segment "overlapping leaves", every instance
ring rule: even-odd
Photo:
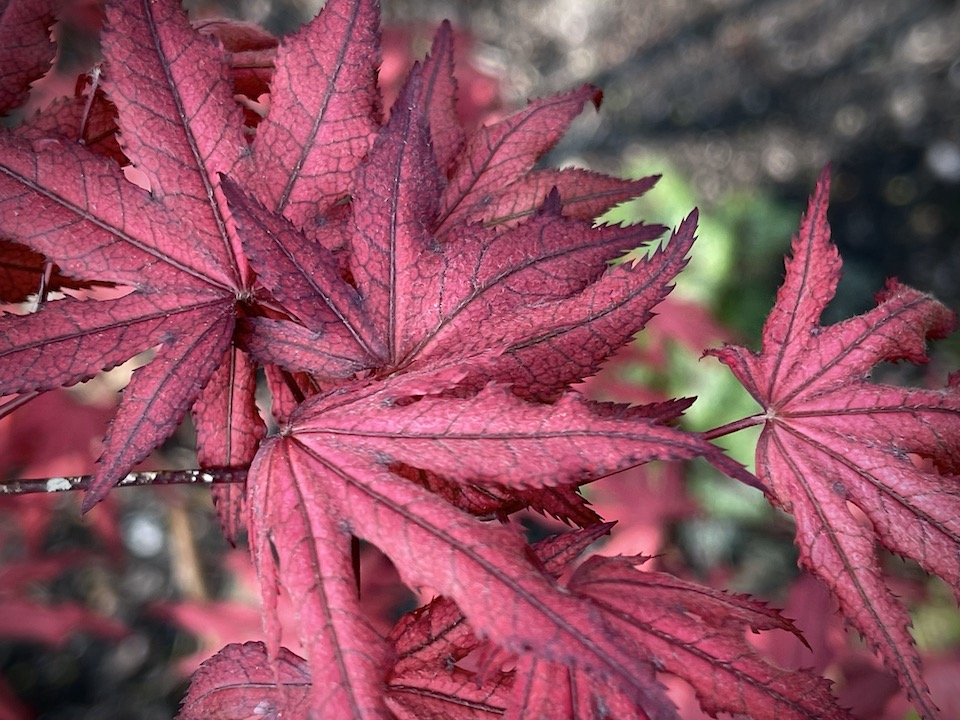
[[[514,529],[480,521],[528,506],[586,526],[598,521],[576,490],[598,477],[654,459],[706,458],[732,475],[750,479],[701,436],[672,425],[689,400],[632,408],[589,403],[571,389],[642,328],[682,267],[694,241],[696,213],[681,223],[665,244],[638,263],[609,264],[620,254],[661,236],[661,227],[593,227],[593,216],[648,189],[653,180],[622,181],[576,170],[537,170],[535,164],[599,91],[590,86],[532,102],[524,109],[468,136],[456,120],[451,28],[442,25],[426,62],[415,65],[385,123],[375,78],[379,54],[379,16],[375,0],[329,0],[318,18],[281,43],[275,54],[268,112],[248,144],[225,53],[215,39],[194,32],[175,2],[110,2],[104,44],[105,92],[117,110],[120,147],[149,190],[129,184],[116,162],[116,148],[99,153],[71,139],[89,118],[62,105],[55,114],[0,137],[0,233],[55,263],[62,278],[118,285],[129,293],[107,301],[62,299],[20,318],[5,317],[0,352],[2,394],[69,385],[146,350],[156,353],[129,384],[110,432],[87,508],[193,410],[203,465],[251,465],[247,491],[218,491],[223,525],[234,535],[245,518],[265,604],[266,645],[230,646],[200,673],[183,713],[206,713],[234,689],[248,711],[372,719],[435,712],[436,691],[449,693],[453,717],[483,717],[488,709],[511,716],[677,717],[655,673],[666,670],[690,681],[706,710],[783,718],[843,717],[824,683],[805,673],[785,673],[760,660],[743,641],[744,628],[793,630],[791,624],[757,604],[634,568],[639,559],[590,560],[561,588],[548,558],[536,558]],[[922,334],[945,332],[950,320],[928,300],[892,285],[878,315],[820,332],[815,323],[832,286],[797,279],[796,259],[768,326],[761,358],[730,348],[717,353],[755,390],[778,432],[801,432],[782,418],[803,401],[822,416],[824,398],[834,397],[873,421],[877,405],[906,412],[916,425],[911,444],[869,447],[870,467],[845,465],[863,481],[892,453],[904,483],[919,482],[903,458],[911,452],[933,462],[932,474],[957,472],[954,391],[940,393],[947,420],[933,419],[933,396],[863,388],[862,405],[846,390],[854,364],[865,371],[878,358],[921,356]],[[367,624],[357,600],[350,546],[357,536],[384,550],[410,586],[430,588],[445,596],[385,641]],[[399,648],[416,637],[447,646],[455,662],[480,646],[515,659],[512,674],[495,667],[468,682],[461,667],[435,667]],[[791,456],[769,431],[761,443],[761,476],[788,510],[803,505],[781,480]],[[950,550],[957,530],[933,502],[934,482],[903,495],[924,516],[933,548]],[[855,503],[876,523],[901,521],[890,505],[842,474],[833,494]],[[280,591],[292,598],[308,663],[282,650],[276,607]],[[792,460],[815,476],[824,457],[839,463],[851,430],[827,422],[815,426],[822,460]],[[266,441],[253,397],[256,365],[264,368],[280,433]],[[814,539],[805,553],[839,578],[863,578],[864,554],[845,566],[819,555],[844,543]],[[811,277],[830,276],[836,263],[820,248],[809,253]],[[932,551],[919,561],[955,582],[956,568]],[[249,685],[277,683],[250,709]],[[567,705],[552,705],[547,693],[559,686],[570,691]],[[99,123],[110,125],[109,105],[92,95]],[[439,620],[462,629],[453,637],[424,626]],[[915,552],[911,540],[887,540],[893,550]],[[801,233],[826,242],[816,222]],[[589,528],[566,542],[593,536]]]

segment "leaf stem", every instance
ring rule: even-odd
[[[744,429],[753,426],[765,423],[765,416],[758,414],[729,423],[712,429],[702,433],[703,437],[708,440],[712,440]]]
[[[39,391],[35,390],[21,393],[12,397],[12,399],[0,404],[0,418],[4,417],[23,406],[40,395]]]
[[[182,484],[228,484],[245,482],[248,468],[217,468],[215,469],[203,469],[132,472],[118,482],[116,487]],[[0,480],[0,496],[42,493],[53,493],[87,489],[93,478],[92,474],[78,476],[38,479]]]

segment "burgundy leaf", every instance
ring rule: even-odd
[[[488,239],[489,253],[482,250],[483,237],[469,236],[467,273],[453,271],[444,275],[438,293],[451,300],[451,309],[441,306],[445,318],[420,354],[431,360],[454,353],[464,357],[485,347],[503,347],[501,355],[477,376],[512,385],[519,394],[536,398],[556,396],[558,389],[595,372],[603,360],[640,330],[652,315],[652,309],[673,288],[669,281],[686,265],[686,256],[694,240],[696,213],[687,218],[664,248],[635,264],[624,263],[607,269],[602,251],[613,246],[638,245],[659,235],[660,228],[643,226],[595,228],[588,231],[586,226],[548,212],[494,240]],[[543,244],[533,244],[531,237]]]
[[[197,431],[197,450],[198,460],[202,467],[237,467],[250,466],[266,428],[259,415],[255,399],[256,383],[255,366],[247,354],[236,348],[230,348],[205,389],[201,393],[193,407],[193,414]],[[245,484],[229,484],[211,487],[212,496],[224,534],[233,545],[237,543],[246,514]]]
[[[370,337],[369,326],[360,315],[360,299],[355,290],[340,278],[339,265],[329,249],[305,238],[284,217],[269,213],[256,201],[244,196],[237,185],[228,178],[223,177],[223,188],[240,225],[240,233],[244,247],[256,270],[260,281],[290,314],[311,330],[342,336],[338,341],[327,339],[332,346],[334,342],[353,357],[357,366],[374,362],[370,354],[381,354],[376,338]]]
[[[48,304],[38,313],[6,319],[8,333],[0,339],[0,370],[3,374],[3,393],[50,389],[87,379],[103,368],[112,368],[137,353],[159,344],[178,345],[198,331],[221,303],[217,296],[209,297],[206,304],[186,305],[186,296],[169,295],[151,296],[135,293],[109,302],[83,301],[69,299]],[[230,322],[230,317],[218,318],[220,326]]]
[[[848,713],[839,708],[829,690],[829,682],[808,672],[793,672],[782,670],[764,661],[746,642],[745,630],[780,629],[798,633],[792,624],[761,604],[743,597],[722,593],[659,572],[641,572],[632,566],[636,559],[595,557],[587,560],[575,573],[569,584],[570,590],[591,599],[611,622],[610,631],[616,634],[624,645],[636,644],[636,652],[641,652],[659,669],[684,678],[695,688],[701,705],[708,714],[723,712],[748,714],[752,718],[849,718]]]
[[[566,523],[572,523],[582,527],[594,526],[602,519],[589,507],[589,503],[579,494],[576,486],[568,485],[545,488],[531,488],[519,489],[486,482],[482,485],[457,481],[435,473],[405,465],[393,464],[389,469],[435,493],[456,507],[473,515],[486,518],[504,517],[526,508],[550,515]]]
[[[438,596],[432,602],[402,617],[392,630],[388,639],[396,656],[392,674],[394,678],[402,678],[409,673],[419,673],[449,665],[464,658],[478,646],[479,642],[463,614],[452,600]]]
[[[418,487],[384,471],[336,444],[315,450],[308,435],[295,435],[265,444],[251,477],[251,494],[275,499],[251,504],[251,528],[268,521],[272,526],[272,545],[284,563],[311,558],[311,568],[295,582],[315,589],[325,560],[333,551],[333,542],[339,533],[341,548],[351,532],[377,545],[392,559],[407,584],[431,586],[457,602],[476,632],[515,652],[531,650],[552,661],[583,666],[608,677],[649,710],[651,717],[674,717],[672,707],[639,655],[623,655],[606,627],[526,562],[521,539],[503,529],[485,527]],[[350,653],[355,665],[342,668],[337,685],[346,693],[358,684],[365,689],[377,682],[376,667],[359,667],[370,654],[369,644],[365,655]],[[264,538],[255,544],[266,593],[277,579]],[[331,592],[347,603],[343,564],[337,570],[329,569]],[[339,622],[356,624],[360,618],[346,604]],[[311,643],[323,657],[328,640],[311,636]],[[504,613],[497,598],[511,597],[511,612]],[[322,602],[327,594],[314,591],[311,602]],[[346,710],[356,709],[358,703],[344,701]],[[335,507],[338,520],[324,519]],[[428,557],[419,550],[426,546],[434,549]],[[309,525],[313,540],[303,533]]]
[[[659,236],[663,228],[643,226],[597,228],[563,217],[556,193],[548,198],[541,212],[524,224],[507,231],[468,226],[458,234],[457,241],[437,244],[428,229],[437,177],[420,116],[402,96],[403,107],[396,110],[361,173],[356,210],[359,244],[354,251],[353,265],[369,313],[387,327],[392,348],[389,364],[410,363],[419,368],[455,356],[466,357],[498,348],[508,351],[482,377],[516,383],[529,395],[545,395],[596,370],[600,361],[642,327],[650,315],[649,310],[669,292],[669,279],[682,268],[693,237],[695,218],[686,222],[663,255],[658,254],[634,266],[606,271],[609,258],[628,247],[636,247]],[[554,366],[531,388],[529,374],[518,373],[516,365],[539,369],[541,364]],[[600,342],[600,332],[629,316],[634,319],[607,343]],[[593,282],[583,295],[575,295]]]
[[[359,168],[354,203],[355,229],[351,267],[364,301],[364,308],[369,322],[385,336],[378,338],[385,349],[385,364],[393,366],[406,356],[423,334],[422,306],[417,295],[410,292],[423,274],[431,271],[437,264],[433,259],[439,248],[428,229],[435,216],[440,188],[440,176],[431,149],[423,111],[416,103],[421,84],[420,67],[415,67],[410,81],[395,104],[389,122],[377,139],[366,163]]]
[[[465,131],[458,118],[456,110],[457,84],[454,75],[454,42],[453,31],[449,22],[445,20],[437,30],[428,56],[424,61],[418,105],[427,109],[431,142],[437,167],[446,175],[448,170],[452,170],[454,161],[465,143]]]
[[[353,337],[345,336],[342,325],[329,324],[326,330],[314,331],[287,320],[274,320],[266,318],[248,318],[241,323],[238,340],[243,347],[262,364],[274,364],[291,370],[307,372],[324,379],[349,377],[366,369],[367,364],[356,356],[357,345]]]
[[[117,108],[106,97],[99,85],[93,88],[84,83],[84,91],[72,97],[58,98],[42,111],[14,130],[15,134],[37,138],[62,135],[68,139],[83,144],[97,153],[111,158],[121,165],[128,165],[129,161],[118,143]]]
[[[190,244],[168,242],[172,228],[182,233],[179,220],[128,180],[114,163],[62,138],[28,138],[5,134],[0,135],[0,187],[3,191],[0,218],[4,234],[55,261],[66,275],[87,279],[94,278],[154,291],[166,284],[179,288],[227,288],[231,284],[228,275]],[[20,212],[20,208],[29,208],[30,212]]]
[[[505,673],[498,673],[495,678],[482,684],[478,683],[475,674],[453,666],[448,672],[438,672],[432,669],[419,673],[413,672],[407,674],[400,680],[393,681],[388,687],[386,699],[395,720],[445,720],[453,717],[465,720],[489,720],[502,717],[507,699],[511,676]]]
[[[64,139],[39,137],[37,128],[0,138],[0,231],[52,259],[67,275],[130,285],[139,292],[120,300],[82,304],[51,303],[34,316],[20,320],[22,330],[3,352],[4,362],[22,362],[37,355],[36,366],[10,386],[4,379],[3,392],[50,388],[80,380],[152,346],[161,346],[154,361],[134,375],[107,438],[105,453],[83,507],[88,510],[120,476],[170,434],[212,376],[231,340],[238,297],[248,293],[252,277],[221,193],[217,172],[230,170],[247,148],[239,126],[241,119],[221,70],[222,56],[211,40],[193,34],[176,3],[124,4],[108,7],[109,26],[104,42],[108,92],[120,111],[125,149],[152,186],[150,195],[127,181],[114,163]],[[186,232],[191,242],[180,242]]]
[[[104,36],[104,54],[110,61],[104,88],[118,109],[122,148],[136,167],[148,177],[151,192],[180,222],[191,229],[193,251],[226,267],[232,287],[246,286],[249,271],[240,258],[239,245],[229,226],[231,222],[217,184],[218,172],[228,172],[248,148],[241,133],[242,116],[231,95],[228,82],[222,70],[222,56],[212,40],[193,32],[182,10],[177,5],[160,3],[140,12],[125,9],[125,4],[108,7],[108,30]]]
[[[336,225],[336,240],[313,234],[303,220],[279,221],[239,192],[224,181],[258,274],[291,320],[252,319],[243,323],[243,342],[255,357],[327,378],[334,385],[290,412],[291,403],[312,393],[291,375],[267,369],[271,385],[282,397],[283,436],[262,446],[250,476],[249,528],[265,601],[269,645],[275,653],[281,638],[274,613],[279,583],[303,612],[300,632],[313,668],[322,667],[331,684],[313,688],[312,705],[355,717],[380,715],[385,657],[361,615],[353,590],[348,550],[351,534],[366,538],[386,552],[408,583],[433,587],[458,602],[476,631],[515,652],[531,650],[542,659],[580,667],[646,707],[651,717],[674,716],[650,665],[617,652],[604,625],[587,616],[527,559],[523,544],[513,534],[480,525],[447,502],[479,511],[489,490],[489,512],[506,512],[527,505],[586,523],[597,521],[576,495],[577,485],[655,457],[688,458],[720,454],[700,437],[667,426],[665,408],[616,413],[562,392],[643,326],[681,268],[693,239],[694,219],[687,220],[666,249],[636,265],[608,268],[609,259],[661,235],[661,227],[599,228],[564,215],[558,193],[548,195],[540,212],[514,227],[487,229],[465,223],[439,243],[433,230],[445,181],[436,163],[428,122],[435,97],[424,92],[424,69],[415,67],[393,110],[355,174],[349,226]],[[586,89],[554,101],[541,101],[467,145],[451,183],[464,182],[465,198],[518,178],[548,149],[594,91]],[[368,374],[352,381],[329,371],[337,357],[360,359],[326,324],[337,320],[371,352]],[[467,699],[463,675],[451,674],[434,688],[445,700],[421,711],[433,714]],[[491,137],[504,149],[490,148],[490,160],[505,167],[464,180],[463,170]],[[412,712],[430,684],[420,676],[402,700],[390,699],[390,708]],[[492,378],[530,396],[556,399],[553,405],[526,403],[502,385],[480,389]],[[324,250],[344,243],[347,263],[335,269]],[[541,374],[537,384],[516,377],[518,367]],[[341,277],[356,288],[362,302],[358,309]],[[413,547],[432,548],[429,563]],[[616,186],[613,197],[639,189]],[[506,597],[506,616],[495,598]]]
[[[401,619],[390,634],[397,658],[389,683],[388,703],[399,717],[431,717],[435,708],[440,712],[456,713],[458,717],[499,717],[509,705],[509,695],[516,692],[512,673],[487,672],[484,677],[450,665],[476,649],[480,644],[466,620],[453,602],[445,598],[438,598],[427,606]],[[610,524],[603,524],[587,530],[567,533],[538,542],[533,549],[544,568],[556,577],[596,539],[609,532]],[[548,672],[555,668],[560,672],[567,672],[563,666],[542,663]],[[563,695],[552,698],[555,709],[564,700]]]
[[[25,301],[30,296],[38,293],[45,270],[43,256],[21,245],[0,240],[0,302],[16,303]],[[75,289],[92,287],[94,283],[78,281],[63,275],[54,267],[45,286],[47,291],[57,291],[68,288]]]
[[[607,683],[582,671],[578,672],[560,664],[540,660],[532,655],[525,655],[519,659],[515,673],[511,702],[504,716],[508,720],[602,720],[613,717],[624,720],[646,720],[649,716],[626,695]]]
[[[494,482],[516,487],[538,487],[583,482],[656,458],[689,458],[714,452],[712,446],[693,435],[634,413],[628,418],[607,419],[594,412],[594,405],[571,393],[552,405],[528,403],[500,386],[491,385],[474,397],[428,397],[410,404],[402,404],[391,383],[381,383],[377,390],[317,397],[304,404],[290,421],[289,432],[316,451],[330,457],[332,463],[343,452],[366,456],[379,465],[395,462],[413,466],[468,482]]]
[[[446,664],[449,658],[460,660],[480,644],[462,613],[449,598],[438,597],[427,605],[401,618],[390,634],[389,640],[393,645],[396,659],[393,671],[396,677],[412,670],[421,670]],[[556,579],[595,541],[609,533],[613,523],[601,523],[592,527],[552,536],[533,545],[532,550],[545,571]]]
[[[525,507],[542,514],[550,516],[567,524],[573,524],[582,528],[586,528],[594,526],[602,521],[601,516],[590,507],[590,503],[580,495],[575,486],[566,486],[542,488],[513,489],[512,495],[520,504],[520,509]]]
[[[39,313],[9,320],[10,333],[0,345],[0,372],[4,372],[3,393],[49,389],[87,379],[102,368],[109,368],[156,343],[161,345],[158,358],[134,374],[105,441],[105,453],[85,502],[91,505],[103,497],[111,485],[172,432],[211,375],[228,344],[233,326],[233,315],[222,310],[223,301],[215,295],[205,304],[184,305],[177,295],[156,297],[134,294],[115,301],[95,303],[101,313],[91,313],[88,302],[63,300],[47,306]]]
[[[554,535],[538,542],[532,546],[538,560],[543,564],[544,570],[553,576],[558,578],[595,542],[608,535],[616,523],[611,522],[597,524],[590,527]]]
[[[955,589],[960,586],[960,496],[954,478],[960,467],[960,391],[955,383],[941,390],[921,390],[870,383],[869,372],[883,360],[925,361],[924,340],[943,337],[955,327],[955,316],[934,299],[891,280],[878,296],[876,309],[826,328],[820,325],[821,314],[835,292],[841,265],[826,219],[829,190],[829,168],[823,172],[793,245],[785,280],[764,328],[761,354],[734,345],[709,352],[725,363],[764,409],[764,428],[756,450],[757,475],[770,489],[778,504],[796,517],[800,563],[822,579],[839,599],[842,609],[897,676],[924,717],[935,717],[909,631],[909,616],[883,581],[876,554],[876,543],[917,562],[942,577]],[[929,469],[912,461],[910,453],[931,461]]]
[[[844,718],[821,678],[768,665],[745,641],[747,631],[796,629],[762,604],[635,567],[642,558],[592,559],[570,572],[580,552],[608,528],[580,492],[585,483],[651,461],[702,458],[764,491],[797,518],[801,560],[826,579],[855,623],[897,671],[923,714],[931,714],[901,608],[881,581],[874,554],[876,540],[960,586],[960,495],[953,489],[960,470],[960,378],[938,392],[872,385],[864,379],[879,360],[924,359],[924,340],[950,331],[954,318],[933,300],[891,282],[873,312],[827,329],[818,325],[823,306],[833,295],[839,262],[826,237],[824,180],[799,237],[759,355],[735,347],[716,351],[764,407],[764,432],[758,447],[758,481],[709,442],[677,425],[691,398],[637,406],[591,403],[573,389],[645,326],[683,268],[695,238],[696,211],[640,262],[614,262],[662,235],[661,226],[593,226],[596,216],[646,191],[656,179],[620,180],[581,170],[533,169],[589,101],[599,105],[600,92],[591,86],[533,103],[502,120],[467,134],[458,118],[452,30],[441,25],[427,58],[410,71],[384,125],[381,112],[379,10],[376,0],[329,0],[316,19],[280,42],[245,25],[217,21],[192,29],[176,0],[110,0],[102,77],[15,131],[0,131],[0,236],[0,298],[18,302],[39,289],[40,271],[50,271],[50,288],[71,290],[92,283],[117,285],[110,300],[46,299],[32,315],[0,317],[0,394],[28,395],[77,382],[144,352],[109,430],[86,510],[193,411],[202,467],[249,467],[248,485],[214,490],[222,525],[232,539],[247,525],[265,611],[266,644],[229,645],[197,673],[180,717],[513,718],[678,718],[659,674],[685,679],[707,713],[776,718]],[[358,597],[357,541],[382,549],[410,589],[442,596],[399,622],[386,639]],[[531,547],[508,517],[526,507],[585,529]],[[260,369],[278,428],[268,440],[254,397]],[[0,88],[23,94],[26,50]],[[305,647],[306,661],[283,650],[284,628]],[[293,625],[280,621],[281,597],[294,606]]]
[[[88,147],[98,154],[111,158],[122,166],[131,164],[118,143],[117,108],[106,96],[103,90],[103,63],[98,63],[76,78],[72,95],[65,89],[55,90],[58,77],[61,83],[65,80],[55,72],[45,79],[41,94],[53,96],[41,106],[42,111],[29,114],[24,121],[10,130],[13,134],[29,139],[38,140],[61,137]],[[102,10],[90,6],[86,8],[94,14],[86,16],[82,9],[79,17],[74,11],[63,21],[68,28],[79,22],[91,25],[84,30],[92,33],[103,24]]]
[[[172,434],[201,391],[209,382],[228,347],[233,329],[234,317],[228,310],[219,317],[199,317],[192,330],[161,346],[160,355],[149,364],[135,371],[130,382],[124,390],[123,400],[104,440],[104,452],[83,504],[85,512],[102,498],[114,483]]]
[[[585,170],[576,169],[548,170],[532,171],[501,190],[486,203],[479,204],[470,219],[481,221],[487,226],[515,224],[529,216],[539,209],[553,188],[557,189],[563,204],[563,211],[566,216],[586,220],[593,220],[615,206],[644,194],[656,183],[660,176],[653,176],[631,181],[624,180]]]
[[[350,529],[323,491],[323,484],[311,481],[309,459],[301,453],[268,450],[277,447],[276,441],[268,441],[252,466],[248,482],[250,502],[250,546],[261,581],[270,658],[278,657],[280,629],[275,616],[279,578],[298,613],[297,624],[301,642],[308,648],[311,667],[325,669],[324,681],[313,684],[310,706],[340,718],[389,717],[379,685],[386,670],[385,645],[361,614],[350,556]]]

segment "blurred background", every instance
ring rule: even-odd
[[[597,396],[626,401],[661,396],[703,396],[686,416],[689,428],[702,430],[755,413],[756,407],[719,363],[699,359],[701,350],[729,339],[754,345],[783,273],[783,257],[820,169],[831,161],[834,181],[829,219],[844,262],[844,278],[825,322],[866,311],[886,277],[894,276],[960,309],[960,4],[944,0],[604,0],[479,0],[465,4],[436,0],[381,0],[389,47],[383,71],[393,77],[428,49],[434,27],[445,17],[459,30],[461,97],[477,121],[498,117],[530,99],[593,82],[605,91],[601,111],[587,110],[545,163],[575,165],[624,176],[664,175],[645,197],[615,210],[607,220],[676,223],[696,205],[702,211],[698,245],[672,299],[643,335],[586,388]],[[204,488],[121,490],[83,522],[77,518],[78,498],[49,498],[33,516],[23,513],[24,499],[4,500],[0,510],[28,536],[3,535],[6,587],[33,581],[38,606],[71,603],[85,610],[69,631],[57,625],[45,641],[0,638],[0,671],[13,695],[0,688],[0,718],[101,718],[118,703],[131,708],[128,718],[167,718],[175,714],[188,672],[206,656],[259,625],[254,586],[243,554],[222,542]],[[860,718],[909,718],[894,683],[830,614],[832,606],[814,581],[797,573],[791,520],[771,510],[758,493],[721,479],[705,467],[655,466],[586,490],[600,513],[622,522],[602,551],[658,553],[659,567],[741,592],[756,593],[787,609],[813,640],[818,666],[840,681],[841,694],[874,700],[858,709]],[[0,458],[35,477],[69,472],[96,457],[93,441],[108,418],[117,376],[100,385],[0,421]],[[885,559],[896,591],[909,604],[939,703],[960,708],[951,678],[959,671],[960,622],[953,597],[944,585],[892,556]],[[194,19],[223,15],[257,21],[276,34],[291,32],[323,3],[188,0]],[[960,364],[960,340],[939,342],[926,368],[880,368],[878,378],[934,386]],[[65,78],[85,70],[97,57],[82,16],[57,28],[63,43],[57,66]],[[37,441],[51,412],[61,417],[80,412],[87,434],[61,450]],[[38,552],[68,555],[44,574],[17,579],[9,563]],[[186,426],[155,460],[168,466],[191,466],[191,430]],[[756,434],[740,433],[725,440],[733,456],[749,464]],[[810,665],[813,660],[784,645],[767,648],[780,662]],[[560,529],[541,517],[524,517],[532,537]],[[366,552],[371,580],[391,577],[377,554]],[[386,618],[410,607],[406,594],[375,610]]]

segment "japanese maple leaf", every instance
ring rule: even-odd
[[[0,240],[0,302],[11,303],[19,303],[27,301],[32,295],[46,295],[49,291],[67,289],[92,288],[97,283],[76,280],[62,275],[51,262],[47,273],[47,262],[43,256],[21,245]]]
[[[449,715],[469,716],[471,710],[477,718],[501,716],[510,704],[514,673],[490,667],[491,662],[479,661],[479,671],[471,671],[457,665],[470,654],[484,649],[484,644],[475,634],[460,609],[449,598],[438,597],[427,605],[401,618],[388,636],[395,659],[388,678],[389,695],[387,701],[394,715],[400,719]],[[600,523],[588,528],[551,537],[537,543],[531,548],[545,571],[554,577],[559,577],[591,543],[609,532],[612,523]]]
[[[510,673],[498,673],[481,684],[478,674],[456,667],[453,663],[462,659],[480,645],[457,606],[447,598],[437,598],[428,605],[403,617],[388,637],[395,657],[386,680],[387,703],[397,718],[445,717],[471,711],[481,718],[486,710],[500,717],[506,702],[503,693],[509,691]],[[307,714],[309,694],[313,681],[308,662],[286,650],[279,652],[276,676],[268,664],[270,659],[264,643],[230,644],[208,661],[193,677],[179,719],[208,718],[214,710],[236,718],[259,707],[262,715],[269,711],[294,716]],[[600,524],[589,529],[541,541],[535,548],[538,558],[557,575],[592,542],[609,531],[610,524]],[[263,684],[275,686],[264,696]]]
[[[105,451],[83,507],[88,508],[137,462],[171,433],[206,385],[208,395],[234,397],[226,402],[243,422],[206,402],[198,416],[202,437],[215,435],[230,447],[232,434],[255,435],[258,419],[252,408],[252,380],[234,380],[237,372],[251,378],[252,365],[235,359],[230,344],[239,303],[252,297],[252,274],[243,256],[215,173],[233,168],[249,151],[242,133],[242,117],[223,74],[221,52],[211,39],[193,33],[179,7],[171,3],[112,3],[108,8],[108,28],[104,35],[106,90],[118,110],[123,150],[150,185],[149,193],[127,181],[116,164],[80,145],[29,129],[0,136],[0,232],[55,261],[63,274],[131,286],[135,291],[117,300],[93,303],[67,299],[46,305],[37,313],[8,321],[0,352],[4,393],[46,389],[76,382],[158,345],[155,359],[134,374],[105,441]],[[234,453],[217,451],[204,441],[200,455],[208,464],[229,464]],[[224,361],[233,369],[213,378]]]
[[[654,458],[707,456],[722,464],[722,456],[701,437],[670,426],[684,402],[629,409],[593,404],[568,389],[642,327],[682,266],[693,239],[695,215],[684,221],[665,247],[638,263],[609,266],[610,258],[659,234],[660,227],[600,227],[565,213],[561,194],[554,190],[520,222],[483,225],[483,201],[499,184],[517,182],[595,91],[588,88],[531,106],[466,140],[447,181],[436,163],[428,111],[430,65],[416,67],[363,163],[357,167],[349,215],[335,214],[314,239],[229,179],[222,181],[245,249],[263,284],[290,320],[250,321],[248,344],[261,361],[314,373],[331,381],[348,370],[357,375],[311,397],[285,417],[280,435],[264,442],[249,472],[249,536],[265,599],[268,650],[279,658],[279,630],[275,609],[281,585],[300,612],[298,627],[311,667],[324,673],[311,687],[311,707],[339,717],[388,717],[381,687],[389,652],[359,611],[349,551],[351,536],[363,537],[387,553],[408,585],[433,587],[456,603],[476,633],[511,652],[530,652],[541,660],[580,668],[603,680],[654,719],[676,715],[643,652],[624,652],[604,614],[589,599],[573,597],[527,558],[526,544],[512,530],[485,525],[415,481],[410,470],[456,484],[542,491],[567,488]],[[711,699],[711,708],[738,708],[730,697]],[[332,248],[346,251],[350,283]],[[324,12],[343,13],[340,4],[328,4]]]
[[[309,717],[309,692],[311,685],[310,669],[304,659],[285,649],[281,650],[278,656],[269,656],[263,643],[259,642],[231,643],[202,664],[194,675],[177,720],[206,720],[210,718]]]
[[[946,388],[932,391],[870,383],[869,371],[881,361],[925,361],[925,339],[943,337],[953,330],[957,318],[936,300],[892,280],[878,296],[876,309],[829,327],[820,326],[820,316],[835,292],[841,265],[826,219],[830,170],[823,171],[793,245],[784,283],[765,325],[761,353],[733,346],[709,352],[725,363],[763,408],[763,429],[756,451],[756,471],[779,505],[796,517],[800,563],[828,585],[852,623],[878,650],[925,718],[936,715],[920,674],[919,659],[908,631],[909,617],[883,581],[876,554],[876,544],[916,561],[960,592],[960,499],[956,475],[960,469],[960,393],[956,374]]]
[[[683,581],[663,573],[638,571],[632,565],[645,563],[646,558],[609,558],[594,556],[576,570],[566,586],[572,593],[591,602],[610,624],[609,630],[626,643],[635,641],[658,668],[687,679],[695,688],[702,706],[710,713],[722,707],[757,717],[847,717],[835,705],[826,682],[807,672],[795,675],[773,667],[748,648],[743,630],[781,629],[799,636],[793,625],[762,604]],[[401,718],[440,716],[444,702],[450,707],[471,702],[477,717],[540,718],[645,718],[649,715],[618,688],[586,671],[524,653],[509,674],[485,670],[475,676],[470,697],[460,689],[469,675],[451,664],[481,645],[453,603],[441,598],[399,622],[392,634],[397,659],[390,681],[392,709]],[[557,578],[595,538],[609,530],[610,523],[544,540],[533,547],[546,572]],[[708,619],[707,628],[690,622],[690,618]]]
[[[62,5],[61,0],[4,0],[0,5],[0,114],[5,114],[19,107],[27,97],[32,82],[42,77],[50,68],[56,49],[51,40],[52,26]],[[39,292],[45,259],[27,248],[0,241],[0,302],[22,302],[28,295]],[[84,285],[53,272],[46,279],[46,289]]]
[[[631,566],[644,558],[593,558],[573,574],[568,587],[582,600],[589,598],[594,611],[602,613],[621,643],[639,642],[656,665],[690,680],[706,709],[721,707],[749,711],[751,717],[848,718],[834,705],[827,682],[808,672],[793,674],[768,664],[748,646],[743,633],[747,627],[757,630],[776,628],[797,634],[791,623],[757,602],[687,583],[659,572],[639,572]],[[393,717],[405,720],[424,718],[567,718],[574,720],[653,717],[617,687],[588,672],[526,653],[513,662],[493,652],[486,661],[481,654],[490,647],[476,635],[457,604],[442,596],[400,620],[387,640],[392,647],[390,668],[384,680],[386,701]],[[214,708],[236,717],[258,705],[262,712],[305,714],[314,677],[306,661],[281,649],[275,676],[264,666],[270,657],[264,644],[251,643],[227,646],[194,677],[180,718],[204,717]],[[533,549],[546,574],[557,578],[593,540],[609,531],[609,523],[539,541]],[[479,670],[469,670],[459,664],[465,657],[480,652]],[[501,660],[516,668],[499,670]],[[707,627],[690,619],[708,619]]]

